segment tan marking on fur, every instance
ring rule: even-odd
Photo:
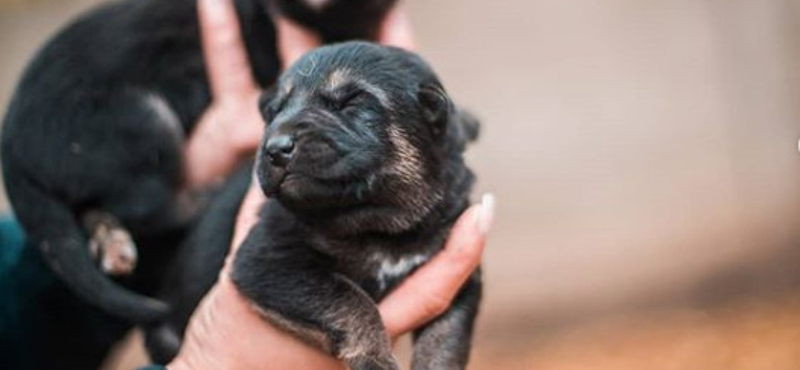
[[[282,88],[284,94],[287,95],[292,91],[293,87],[293,82],[295,81],[288,79],[290,80],[288,80],[281,82],[281,90]]]
[[[332,346],[327,335],[320,331],[292,321],[284,317],[275,311],[264,309],[254,304],[253,307],[257,313],[279,329],[291,334],[305,343],[311,346],[319,349],[327,353],[332,353]]]
[[[389,125],[388,130],[390,141],[395,148],[395,157],[390,166],[389,171],[400,176],[403,181],[413,186],[418,186],[422,183],[421,172],[421,159],[419,154],[415,147],[411,144],[397,125]]]
[[[390,342],[389,338],[379,319],[379,316],[372,300],[362,289],[351,280],[344,276],[339,274],[334,274],[335,278],[350,286],[355,293],[365,302],[369,305],[375,308],[375,312],[376,322],[371,323],[364,314],[349,310],[339,312],[341,315],[337,317],[332,317],[334,325],[345,330],[346,334],[344,342],[339,351],[338,357],[346,361],[350,361],[362,358],[369,357],[377,359],[384,357],[392,358]]]
[[[343,359],[352,359],[360,357],[367,355],[367,348],[362,344],[356,343],[352,343],[353,341],[348,340],[345,345],[341,352],[339,353],[339,357]]]
[[[348,82],[352,82],[362,90],[376,97],[382,106],[388,109],[391,109],[391,100],[385,91],[381,88],[363,79],[353,78],[351,70],[346,68],[339,68],[329,74],[326,80],[326,87],[332,91]]]
[[[337,88],[346,82],[350,74],[350,70],[345,68],[339,68],[330,73],[327,79],[327,87],[332,90]]]
[[[464,311],[451,310],[445,313],[436,320],[436,322],[427,327],[423,333],[414,344],[414,348],[412,360],[413,368],[444,369],[459,369],[463,368],[462,361],[467,359],[456,355],[460,352],[455,351],[458,344],[455,340],[455,335],[464,323],[463,321]]]
[[[388,128],[389,139],[395,149],[393,161],[387,167],[387,173],[391,176],[396,176],[400,182],[404,183],[403,207],[416,210],[405,217],[396,217],[392,219],[395,228],[401,229],[406,228],[418,220],[417,216],[427,214],[432,206],[442,199],[441,189],[431,188],[423,177],[422,159],[419,152],[409,141],[406,135],[401,128],[392,124]]]
[[[392,108],[391,100],[385,91],[381,88],[366,81],[362,80],[356,80],[355,82],[360,88],[376,97],[380,101],[381,105],[388,109]]]

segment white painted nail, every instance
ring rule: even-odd
[[[495,203],[495,199],[494,195],[490,193],[485,193],[482,197],[480,209],[477,213],[477,217],[476,222],[479,232],[483,235],[487,235],[491,228],[494,220]]]

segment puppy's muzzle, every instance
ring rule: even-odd
[[[270,164],[276,167],[285,167],[290,161],[295,151],[295,144],[294,140],[291,136],[284,134],[269,138],[265,147]]]

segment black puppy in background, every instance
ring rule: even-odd
[[[398,369],[375,304],[413,271],[440,250],[455,220],[466,208],[474,177],[461,158],[467,143],[477,137],[478,123],[454,107],[432,69],[417,56],[399,49],[354,42],[320,48],[306,55],[281,77],[274,93],[264,95],[262,110],[268,127],[254,167],[263,190],[269,198],[260,212],[260,219],[236,254],[231,277],[234,283],[268,321],[345,361],[353,370]],[[468,359],[473,325],[481,294],[480,273],[476,272],[461,290],[450,309],[415,333],[413,369],[463,369]],[[230,243],[230,230],[223,241],[218,230],[205,230],[221,223],[232,229],[238,203],[229,201],[229,206],[215,205],[195,234],[187,253],[208,256],[209,250],[217,250],[214,266],[184,265],[183,277],[171,285],[166,300],[189,300],[189,304],[174,303],[185,312],[147,337],[163,339],[168,331],[176,346],[192,310],[202,294],[194,291],[199,280],[211,287]],[[164,347],[165,341],[148,340],[148,349],[160,361],[167,361],[178,349]],[[247,177],[241,176],[226,190],[241,197],[246,187]],[[208,263],[209,259],[187,257],[182,260]]]
[[[137,323],[151,322],[168,311],[164,304],[121,287],[95,268],[95,257],[105,274],[126,275],[123,279],[131,289],[150,294],[172,252],[174,243],[200,207],[181,201],[190,198],[181,194],[183,141],[211,100],[200,47],[195,0],[123,0],[103,5],[64,29],[40,51],[22,76],[6,116],[2,136],[2,153],[4,176],[12,206],[31,243],[37,246],[52,269],[78,296],[110,314]],[[265,87],[277,77],[279,62],[275,47],[275,33],[267,10],[272,6],[322,32],[326,40],[373,37],[382,18],[394,0],[235,0],[254,76]]]

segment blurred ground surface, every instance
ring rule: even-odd
[[[470,370],[595,370],[599,369],[620,370],[797,370],[800,362],[800,295],[769,302],[741,302],[711,309],[685,307],[631,314],[619,314],[555,330],[544,328],[524,332],[511,328],[499,338],[497,329],[492,334],[479,336],[470,366]],[[143,355],[140,349],[126,346],[115,369],[129,370],[141,364]],[[408,359],[407,347],[402,347],[400,359]],[[134,336],[132,341],[140,340],[139,336]]]
[[[486,257],[487,293],[477,341],[475,369],[800,369],[798,328],[800,313],[796,290],[800,277],[800,160],[796,147],[800,131],[800,4],[791,0],[659,0],[643,2],[636,0],[410,0],[422,54],[433,64],[456,99],[484,119],[482,140],[468,155],[480,178],[479,191],[493,191],[498,197],[498,221]],[[0,7],[0,113],[22,68],[37,46],[67,19],[97,0],[16,0]]]

